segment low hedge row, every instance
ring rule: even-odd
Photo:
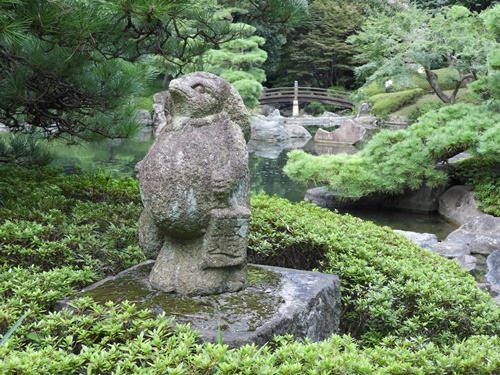
[[[403,107],[407,105],[412,104],[420,97],[424,95],[424,91],[418,87],[417,89],[395,92],[378,94],[370,97],[368,100],[372,105],[371,112],[375,115],[382,116],[394,112]]]
[[[432,70],[438,77],[438,83],[443,90],[453,90],[457,81],[459,78],[459,74],[457,70],[445,68],[440,69]],[[369,96],[373,96],[385,92],[384,81],[376,81],[378,82],[373,82],[363,87],[365,94]],[[431,90],[429,83],[425,79],[415,75],[413,81],[413,85],[427,92]],[[404,88],[393,87],[394,91],[402,91],[407,90]]]
[[[334,374],[354,373],[387,374],[493,374],[500,365],[500,342],[496,335],[499,331],[498,309],[485,294],[476,288],[474,280],[453,263],[418,247],[388,228],[382,228],[347,215],[339,215],[307,203],[292,204],[282,199],[260,195],[252,198],[252,219],[249,246],[249,259],[263,263],[299,268],[315,269],[338,274],[342,284],[342,304],[341,333],[321,343],[296,342],[290,337],[279,337],[261,349],[250,345],[232,351],[222,344],[201,343],[196,333],[164,316],[152,317],[129,302],[99,306],[87,298],[74,301],[75,312],[51,312],[52,303],[85,284],[118,271],[142,260],[140,252],[126,252],[136,245],[137,222],[140,206],[137,182],[132,180],[114,181],[102,174],[74,176],[65,176],[50,168],[27,169],[1,166],[0,201],[0,246],[2,263],[0,267],[0,331],[2,335],[27,311],[28,317],[0,349],[0,373],[5,374]],[[71,240],[58,248],[55,244],[76,233],[76,228],[83,232],[73,247]],[[102,238],[100,249],[93,245]]]
[[[475,375],[500,373],[500,341],[499,337],[475,336],[441,347],[420,337],[403,340],[387,336],[379,345],[367,348],[361,346],[350,336],[333,335],[330,339],[316,343],[294,341],[292,337],[277,337],[266,346],[259,348],[253,345],[247,345],[237,349],[229,349],[223,344],[200,343],[197,333],[184,325],[176,325],[172,319],[162,316],[151,318],[127,302],[120,305],[109,303],[104,307],[96,305],[86,300],[75,301],[76,313],[60,312],[50,315],[33,325],[27,339],[31,342],[23,351],[16,350],[14,340],[0,347],[1,374],[9,375],[70,374],[157,375],[172,374],[181,375],[224,374],[295,375],[303,374],[320,375],[364,374],[385,375],[410,374]]]

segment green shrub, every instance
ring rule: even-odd
[[[413,108],[409,113],[406,118],[412,122],[416,122],[417,121],[419,117],[428,112],[438,110],[445,105],[444,104],[443,102],[429,102],[417,107]]]
[[[324,113],[325,111],[325,107],[322,103],[314,102],[310,102],[304,109],[304,111],[308,114],[312,115],[313,116],[318,116]]]
[[[353,199],[374,193],[391,194],[399,194],[407,190],[415,190],[423,186],[434,187],[446,185],[449,177],[443,170],[435,168],[436,163],[446,160],[465,150],[482,155],[489,155],[500,160],[500,112],[494,112],[483,106],[472,106],[459,103],[451,106],[446,106],[437,111],[431,111],[420,117],[418,122],[403,130],[392,131],[388,129],[382,130],[373,135],[360,152],[354,155],[341,154],[316,156],[306,153],[302,150],[293,150],[288,153],[288,161],[284,169],[285,173],[292,178],[317,185],[329,185],[339,198]]]
[[[474,334],[495,334],[500,332],[499,311],[488,295],[478,289],[474,280],[456,264],[414,244],[403,236],[395,233],[389,228],[377,226],[348,215],[340,215],[305,202],[293,204],[285,200],[260,195],[252,199],[252,221],[249,245],[249,260],[275,265],[300,268],[311,267],[340,276],[342,287],[342,299],[341,332],[357,338],[366,343],[379,343],[385,336],[412,337],[421,336],[436,343],[449,343],[458,338],[463,339]]]
[[[414,103],[419,97],[423,96],[424,93],[422,89],[414,89],[405,91],[379,94],[370,97],[369,101],[372,105],[371,112],[376,115],[380,116],[394,112],[406,105]]]
[[[432,71],[437,74],[438,78],[438,83],[443,90],[454,90],[456,81],[459,79],[459,74],[457,70],[453,69],[444,68],[442,69],[437,69]],[[373,96],[381,93],[385,93],[385,84],[384,86],[385,79],[380,81],[375,81],[363,87],[363,91],[369,96]],[[417,75],[415,75],[413,79],[413,85],[411,86],[420,88],[426,92],[432,90],[427,80]],[[408,89],[408,87],[398,87],[396,84],[393,88],[394,92],[404,91]]]
[[[26,168],[9,164],[0,166],[0,257],[1,281],[3,276],[11,280],[0,285],[0,295],[6,299],[9,308],[0,308],[0,333],[24,309],[41,312],[48,308],[55,299],[61,298],[72,288],[120,271],[144,259],[144,255],[138,244],[137,219],[142,209],[137,182],[131,179],[114,180],[102,173],[65,176],[59,170],[49,167],[34,167]],[[62,284],[54,285],[45,281],[47,277],[59,279]]]
[[[459,183],[463,184],[475,192],[474,196],[479,202],[478,208],[484,212],[500,218],[500,162],[497,157],[489,156],[476,156],[476,157],[464,159],[457,163],[453,178],[458,179]]]
[[[498,308],[477,288],[473,279],[456,264],[419,247],[391,230],[347,215],[340,215],[305,202],[294,204],[282,199],[260,195],[252,198],[252,218],[249,242],[249,258],[263,263],[318,270],[338,274],[342,284],[342,332],[348,334],[317,343],[295,342],[291,336],[278,337],[261,349],[251,344],[235,350],[219,344],[201,343],[197,333],[165,316],[152,316],[146,311],[140,311],[130,302],[98,304],[87,298],[72,301],[73,311],[50,312],[54,301],[89,283],[138,261],[140,257],[123,259],[123,246],[134,246],[136,238],[130,234],[137,231],[139,196],[136,180],[110,181],[103,174],[67,176],[52,168],[25,168],[0,167],[0,202],[1,246],[18,244],[0,257],[4,263],[0,265],[0,337],[26,312],[27,317],[0,349],[1,374],[245,374],[409,374],[494,374],[500,366],[500,339],[495,336],[499,331]],[[50,237],[62,241],[69,227],[80,228],[83,237],[101,238],[102,247],[87,251],[88,243],[60,248],[50,244]],[[29,265],[22,255],[23,250],[34,265]],[[58,264],[51,250],[67,265]]]

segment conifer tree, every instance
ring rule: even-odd
[[[229,20],[217,18],[220,7],[215,0],[177,0],[173,1],[131,0],[124,1],[114,0],[68,0],[48,1],[26,0],[0,0],[0,122],[14,131],[29,132],[40,131],[47,138],[64,137],[70,140],[77,138],[91,140],[106,137],[114,138],[129,136],[135,129],[130,101],[133,96],[141,94],[155,73],[147,65],[143,57],[157,55],[180,66],[188,63],[208,50],[239,35]]]

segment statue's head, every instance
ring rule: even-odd
[[[170,115],[175,117],[202,118],[212,115],[223,113],[227,115],[229,119],[240,126],[247,141],[250,135],[250,127],[248,113],[239,94],[235,88],[225,80],[213,74],[205,72],[197,72],[185,75],[171,81],[169,86],[170,100],[168,111]]]

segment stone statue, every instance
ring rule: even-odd
[[[188,295],[203,295],[237,291],[245,287],[247,276],[246,256],[247,234],[250,216],[248,157],[246,143],[250,135],[250,125],[247,111],[239,94],[229,83],[215,75],[203,72],[196,72],[171,81],[166,99],[167,123],[158,135],[146,156],[136,167],[140,183],[141,196],[145,208],[141,216],[139,226],[140,242],[147,256],[157,258],[149,278],[152,287],[167,292],[173,292]]]

